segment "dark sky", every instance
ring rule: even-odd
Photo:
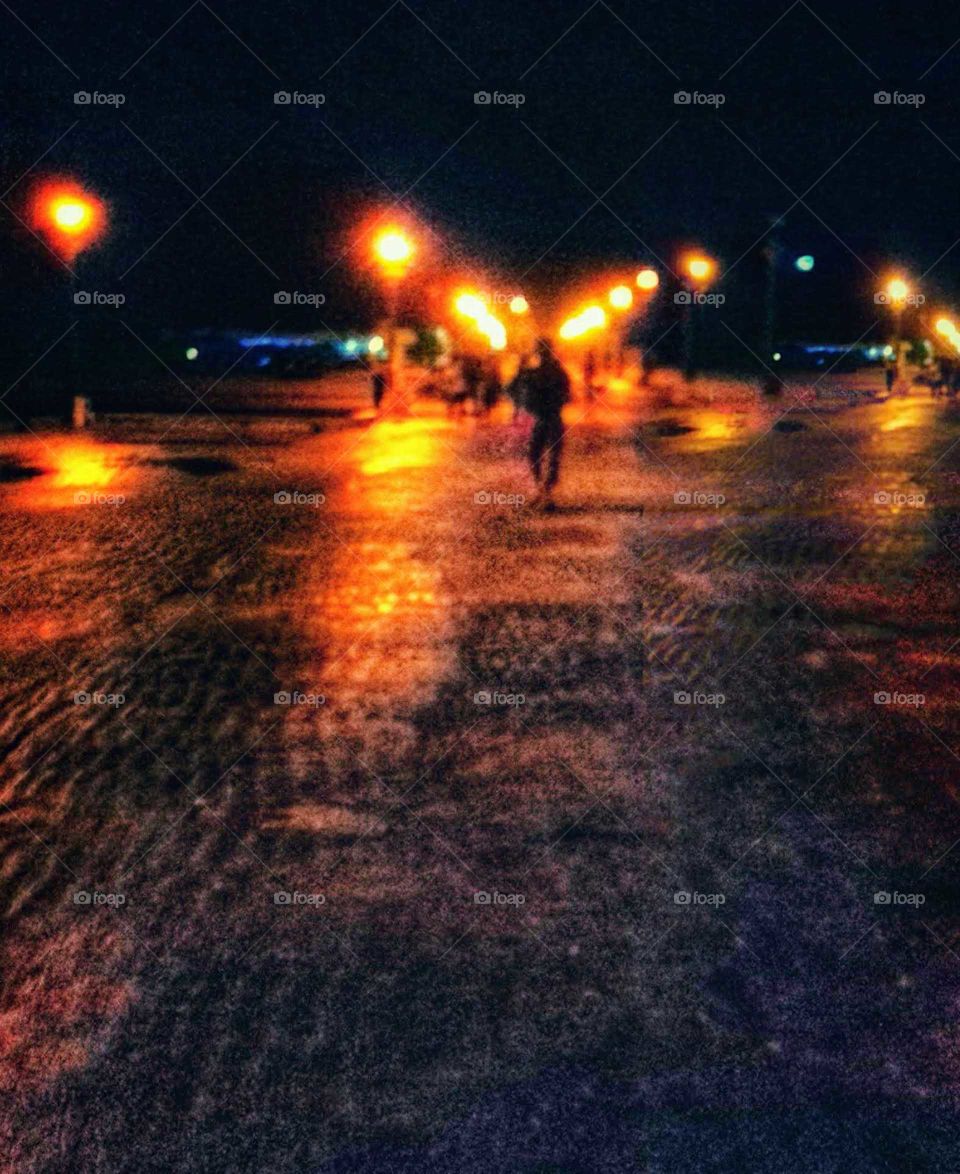
[[[674,261],[679,244],[697,240],[734,268],[729,285],[733,317],[747,324],[757,319],[757,241],[770,217],[790,210],[783,233],[789,253],[815,252],[819,263],[806,288],[784,274],[791,329],[846,337],[871,321],[874,278],[893,262],[920,276],[930,297],[960,296],[956,273],[960,247],[938,262],[960,234],[957,197],[960,174],[959,46],[934,65],[960,35],[960,9],[949,5],[784,3],[508,2],[257,3],[211,0],[211,4],[38,3],[10,0],[25,25],[0,6],[4,118],[1,166],[4,189],[45,153],[38,167],[3,197],[18,212],[32,177],[51,170],[79,174],[111,203],[110,236],[83,261],[83,285],[126,292],[126,316],[145,324],[266,325],[274,319],[273,290],[323,289],[332,326],[358,325],[365,305],[353,292],[356,271],[349,258],[332,268],[362,207],[403,193],[461,257],[477,258],[536,293],[559,287],[600,262]],[[55,267],[12,217],[4,214],[4,291],[42,327],[33,299],[58,287]],[[74,105],[75,90],[124,94],[123,107]],[[723,94],[723,106],[675,106],[676,90]],[[277,90],[324,94],[320,107],[274,105]],[[878,90],[924,95],[923,106],[875,105]],[[475,91],[523,94],[523,105],[475,105]]]

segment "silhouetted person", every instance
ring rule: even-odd
[[[583,367],[584,388],[586,397],[588,401],[593,401],[596,394],[596,359],[593,351],[588,351],[585,357]]]
[[[885,370],[885,382],[887,391],[891,392],[894,385],[896,370],[894,365],[888,364]]]
[[[534,418],[529,454],[530,465],[535,480],[542,491],[547,508],[552,508],[552,492],[558,480],[563,441],[562,408],[569,398],[570,384],[567,374],[546,340],[540,339],[537,345],[540,365],[525,372],[525,407]],[[543,471],[544,460],[546,464],[545,475]]]
[[[489,412],[499,401],[503,388],[496,362],[490,362],[487,366],[483,377],[481,393],[481,407],[484,412]]]
[[[461,366],[462,390],[462,403],[472,399],[474,406],[474,411],[479,406],[479,396],[483,375],[482,365],[479,359],[472,356],[468,356],[463,359]]]
[[[379,411],[382,402],[386,392],[387,384],[387,377],[385,373],[382,369],[374,369],[372,376],[372,392],[373,404],[376,411]]]

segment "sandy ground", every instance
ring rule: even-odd
[[[759,404],[739,388],[707,384],[691,405],[616,391],[600,406],[570,405],[561,509],[551,516],[529,506],[522,423],[450,418],[426,406],[409,420],[372,422],[345,411],[290,415],[113,417],[84,440],[49,432],[0,440],[0,736],[4,1000],[0,1009],[0,1144],[14,1170],[618,1170],[942,1169],[952,1164],[957,1084],[957,701],[958,413],[925,393],[880,402],[849,380],[850,393]]]

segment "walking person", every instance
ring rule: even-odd
[[[558,480],[564,435],[561,414],[563,406],[570,399],[570,380],[546,339],[540,339],[537,344],[539,365],[525,372],[525,407],[534,419],[529,451],[529,460],[532,473],[538,487],[538,494],[547,510],[555,509],[552,494]]]
[[[372,370],[371,388],[374,410],[379,412],[385,395],[387,384],[387,377],[382,367],[377,367]]]

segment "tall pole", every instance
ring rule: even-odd
[[[778,394],[782,385],[780,380],[769,368],[776,342],[777,316],[777,281],[778,265],[781,249],[780,242],[777,235],[778,219],[773,219],[764,251],[764,257],[766,264],[766,274],[764,308],[764,321],[762,347],[762,360],[763,364],[761,375],[764,393],[770,395]]]
[[[695,377],[694,354],[694,289],[687,287],[688,299],[684,305],[683,322],[684,352],[684,378],[686,382],[691,383]]]

